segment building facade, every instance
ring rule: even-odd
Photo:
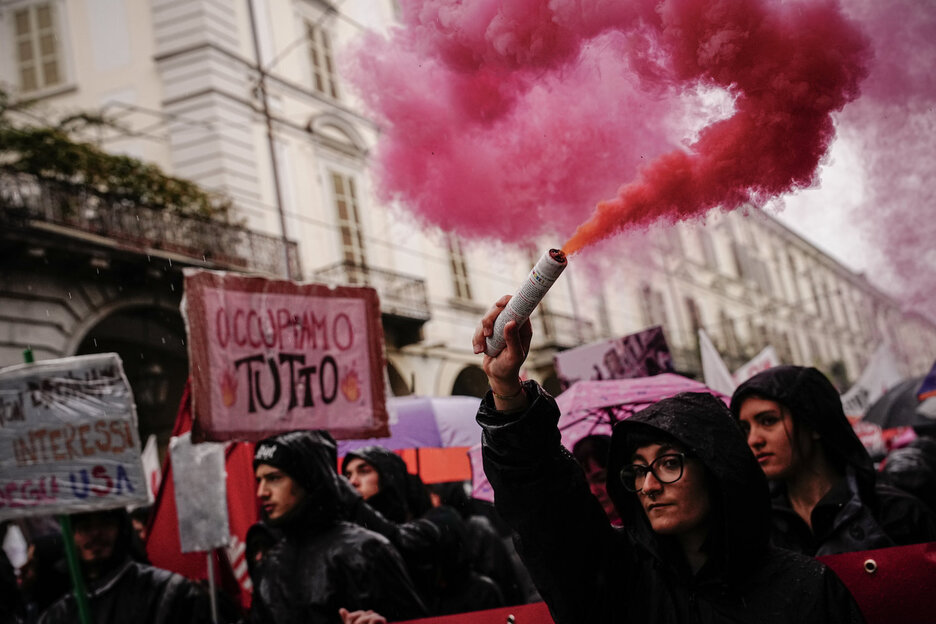
[[[367,162],[380,134],[341,76],[338,54],[344,45],[367,29],[385,29],[397,18],[393,1],[255,0],[0,0],[0,85],[14,101],[34,100],[33,115],[53,120],[78,111],[102,111],[122,126],[87,138],[109,151],[131,155],[232,198],[236,224],[165,223],[154,217],[145,232],[118,217],[127,209],[79,198],[79,217],[62,213],[51,192],[22,181],[4,181],[2,276],[0,280],[0,365],[16,364],[27,346],[41,359],[104,350],[121,351],[139,400],[154,404],[150,417],[141,409],[141,422],[165,442],[187,369],[180,307],[182,266],[251,272],[292,279],[376,287],[381,298],[390,388],[394,394],[480,394],[486,381],[469,342],[479,318],[495,298],[515,290],[539,255],[558,240],[524,248],[460,240],[457,235],[420,227],[402,208],[377,201]],[[556,390],[552,360],[556,351],[662,324],[680,371],[700,376],[697,329],[706,329],[731,368],[739,365],[770,343],[786,362],[819,366],[843,386],[855,380],[878,343],[890,342],[906,375],[927,370],[936,356],[936,326],[926,319],[901,313],[900,304],[760,210],[711,215],[706,222],[657,227],[640,237],[641,254],[620,253],[600,267],[597,259],[575,260],[533,317],[537,337],[526,373]]]

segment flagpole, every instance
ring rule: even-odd
[[[212,623],[218,624],[217,604],[213,558],[214,550],[209,550],[207,553],[207,567],[209,586]]]
[[[78,559],[77,551],[74,541],[70,516],[66,514],[59,514],[58,519],[63,540],[63,544],[69,571],[73,587],[73,594],[76,601],[80,624],[92,624],[87,594]],[[34,363],[34,356],[30,347],[23,351],[23,356],[25,363],[30,364]]]

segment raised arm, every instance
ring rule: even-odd
[[[505,326],[506,348],[495,357],[485,355],[483,366],[492,390],[482,400],[477,419],[483,429],[482,448],[484,470],[495,492],[495,507],[514,530],[518,551],[557,623],[591,621],[604,621],[610,592],[607,588],[610,553],[616,537],[599,503],[591,494],[582,470],[562,444],[557,426],[559,411],[555,401],[533,381],[520,382],[519,372],[528,353],[533,333],[529,321],[519,328],[512,321]],[[494,321],[509,299],[509,295],[500,299],[482,319],[473,337],[475,353],[483,352],[484,340],[493,329]]]

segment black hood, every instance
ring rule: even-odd
[[[367,500],[368,504],[393,522],[400,523],[407,520],[408,510],[407,500],[408,482],[406,463],[400,456],[385,447],[374,445],[354,450],[346,454],[342,462],[342,474],[350,460],[357,458],[365,461],[375,468],[379,476],[379,492]]]
[[[741,406],[746,399],[753,396],[774,401],[787,408],[796,422],[803,422],[820,435],[820,442],[833,465],[845,475],[848,466],[853,467],[863,499],[873,495],[875,473],[871,457],[855,433],[844,412],[839,393],[829,380],[816,368],[786,365],[772,368],[752,377],[740,385],[733,394],[730,407],[735,418],[739,417]]]
[[[279,522],[275,524],[327,526],[334,524],[338,518],[339,486],[337,468],[337,445],[330,434],[323,430],[300,430],[269,437],[256,443],[253,463],[254,469],[261,464],[266,464],[282,470],[305,490],[306,496],[299,507],[285,519],[285,523]]]
[[[686,393],[662,400],[614,426],[609,458],[607,488],[625,526],[634,528],[651,549],[659,550],[658,541],[638,501],[638,495],[625,489],[618,476],[622,467],[630,463],[635,447],[634,436],[659,436],[660,431],[680,443],[690,455],[700,460],[707,470],[708,482],[715,490],[712,495],[714,520],[709,541],[718,553],[719,564],[728,578],[741,578],[766,549],[769,538],[770,499],[766,479],[747,443],[743,433],[723,402],[709,393]]]

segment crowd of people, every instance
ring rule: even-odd
[[[146,510],[107,510],[73,515],[69,524],[86,588],[86,601],[77,601],[65,564],[63,538],[55,533],[31,536],[27,561],[16,573],[0,550],[0,624],[54,624],[77,621],[86,607],[97,624],[186,622],[375,624],[545,601],[555,622],[864,622],[861,610],[847,588],[818,556],[936,541],[936,441],[925,437],[891,455],[881,468],[874,463],[845,416],[837,390],[821,372],[811,367],[782,366],[757,374],[738,387],[728,404],[709,393],[683,393],[660,401],[614,426],[612,436],[587,436],[568,451],[560,442],[558,404],[537,382],[521,380],[520,372],[533,339],[531,324],[511,322],[505,328],[506,348],[496,356],[482,356],[490,390],[478,405],[484,470],[496,494],[493,507],[469,497],[464,482],[424,485],[397,454],[378,445],[361,448],[339,458],[336,442],[326,430],[291,431],[257,442],[253,462],[261,520],[246,533],[246,557],[253,590],[249,611],[181,575],[151,566],[145,557]],[[484,316],[472,339],[479,355],[509,297],[504,297]]]

